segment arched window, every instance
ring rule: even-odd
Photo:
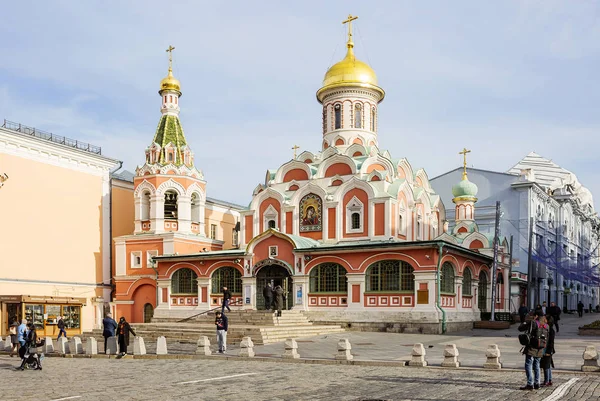
[[[218,269],[212,274],[211,283],[211,292],[215,294],[222,292],[223,287],[227,287],[229,291],[233,294],[242,294],[242,284],[241,273],[237,269],[233,267],[228,266],[226,267],[222,267]]]
[[[463,295],[472,295],[472,276],[471,272],[469,268],[465,268],[465,269],[463,273]]]
[[[366,291],[384,291],[389,292],[414,291],[414,270],[412,266],[406,262],[398,260],[385,260],[374,263],[367,269],[366,278]]]
[[[355,116],[355,128],[362,128],[362,108],[360,104],[356,104],[355,107],[354,112]]]
[[[373,107],[371,111],[371,120],[370,118],[371,131],[375,132],[375,117],[376,119],[375,107]]]
[[[275,220],[269,220],[268,223],[268,228],[270,229],[274,229],[276,228],[276,224]]]
[[[360,229],[360,214],[356,212],[351,214],[351,229],[354,230]]]
[[[323,263],[313,268],[310,272],[310,292],[314,293],[335,292],[347,292],[347,285],[346,272],[345,268],[338,264],[334,263]]]
[[[147,191],[142,194],[141,205],[141,213],[140,218],[143,222],[150,219],[150,207],[151,203],[150,200],[150,196],[151,196],[149,191]]]
[[[173,191],[168,191],[165,193],[164,206],[164,219],[177,219],[177,200],[178,194]]]
[[[442,266],[441,277],[441,286],[440,291],[443,293],[448,293],[452,294],[455,293],[455,274],[453,265],[449,262],[445,262]]]
[[[187,268],[183,268],[176,271],[173,275],[171,281],[171,293],[174,295],[198,295],[197,274],[191,269]]]
[[[198,194],[197,193],[193,193],[191,197],[191,221],[194,223],[199,223],[200,221],[200,198]]]
[[[334,107],[334,117],[335,121],[334,124],[335,129],[340,129],[341,127],[341,106],[340,104],[336,104]]]
[[[487,310],[487,302],[488,284],[488,280],[486,272],[482,271],[479,273],[478,292],[478,303],[479,309],[484,311]]]

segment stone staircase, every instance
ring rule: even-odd
[[[280,342],[288,338],[309,337],[346,331],[339,326],[331,325],[314,325],[301,311],[283,311],[281,317],[276,317],[273,313],[249,310],[239,311],[233,310],[227,314],[229,326],[227,340],[229,344],[239,344],[244,336],[250,336],[255,344],[259,345]],[[184,321],[179,318],[167,318],[153,319],[153,323],[131,323],[133,330],[147,342],[155,342],[159,336],[165,336],[168,343],[190,343],[195,344],[200,336],[207,336],[213,339],[216,335],[216,329],[214,323],[214,313],[210,312]],[[86,338],[93,337],[103,342],[102,329],[96,329],[89,332],[85,332],[82,337]]]

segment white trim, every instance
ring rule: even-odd
[[[132,269],[143,268],[142,252],[143,251],[134,251],[130,252],[130,268]],[[139,265],[137,262],[136,258],[139,258]]]
[[[346,208],[346,233],[362,233],[364,230],[364,206],[362,202],[355,196],[347,203]],[[355,212],[359,214],[359,228],[352,228],[352,216]]]

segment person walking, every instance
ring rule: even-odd
[[[543,316],[541,310],[535,312],[534,320],[521,324],[517,330],[528,333],[531,340],[523,348],[523,353],[525,356],[525,369],[527,381],[526,385],[520,388],[520,390],[531,390],[540,388],[540,364],[541,358],[544,354],[544,349],[546,345],[549,333],[547,324],[542,324],[539,319]]]
[[[559,326],[558,321],[560,320],[561,310],[555,303],[556,302],[551,302],[548,311],[547,315],[548,315],[553,319],[551,320],[553,324],[550,324],[550,326],[555,326],[556,328],[556,333],[560,332],[559,331]]]
[[[542,313],[543,311],[544,316],[547,315],[547,305],[546,301],[544,301],[541,308],[542,308]]]
[[[582,301],[579,301],[577,305],[578,314],[580,318],[583,316],[584,303],[583,305]]]
[[[115,330],[117,329],[118,325],[116,321],[112,318],[112,314],[111,313],[107,313],[105,318],[104,318],[102,323],[103,325],[104,348],[105,355],[106,353],[107,355],[107,344],[108,338],[116,336],[115,335]]]
[[[281,317],[281,312],[283,305],[283,290],[281,286],[277,285],[274,290],[274,300],[275,308],[277,311],[277,317]]]
[[[272,309],[273,297],[273,290],[272,286],[270,282],[268,282],[263,289],[263,295],[265,303],[265,309],[270,311]]]
[[[518,312],[520,318],[520,322],[521,324],[525,322],[525,319],[529,311],[525,303],[522,303],[522,304],[519,309]]]
[[[121,317],[117,329],[119,346],[119,350],[122,357],[127,355],[127,348],[129,344],[129,334],[130,332],[133,336],[137,336],[126,320],[125,317]]]
[[[230,300],[232,297],[231,293],[228,289],[227,287],[223,287],[223,297],[222,308],[221,313],[223,314],[226,307],[229,313],[231,310],[229,306]]]
[[[11,324],[9,330],[11,347],[10,356],[13,357],[18,351],[19,343],[17,333],[18,322],[14,319]]]
[[[68,339],[67,334],[65,328],[65,324],[62,316],[58,316],[58,321],[57,326],[59,330],[59,335],[58,333],[57,342],[60,338],[62,334],[63,335],[64,333],[64,337]]]
[[[29,360],[30,364],[34,358],[37,362],[36,370],[42,370],[41,360],[37,352],[38,343],[37,339],[37,335],[35,327],[33,323],[27,323],[26,341],[26,345],[22,347],[24,351],[23,351],[21,356],[22,360],[21,364],[18,370],[24,370],[28,360]],[[31,356],[32,352],[34,354],[32,358]]]
[[[22,319],[21,323],[17,328],[17,340],[20,346],[19,351],[20,354],[21,352],[21,348],[24,348],[26,343],[27,322],[27,319]]]
[[[221,312],[217,311],[216,313],[215,326],[216,324],[217,334],[218,352],[223,354],[226,350],[226,346],[228,325],[228,317]]]
[[[547,318],[542,317],[539,322],[544,323],[546,319],[549,326],[549,333],[548,340],[546,346],[544,350],[544,354],[540,362],[540,367],[543,371],[544,380],[541,386],[552,386],[552,368],[554,368],[553,358],[553,354],[555,354],[554,341],[555,343],[555,332],[553,328],[553,323],[555,323],[552,316],[548,316]]]

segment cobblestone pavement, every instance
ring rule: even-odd
[[[1,399],[6,401],[95,400],[179,400],[406,400],[440,400],[445,401],[466,400],[543,400],[555,393],[563,393],[561,385],[566,383],[570,385],[559,400],[598,400],[600,396],[600,381],[597,376],[571,373],[556,373],[553,387],[527,392],[519,391],[518,387],[524,384],[523,372],[427,368],[302,364],[212,359],[176,360],[88,359],[46,358],[43,371],[14,371],[17,360],[3,355],[0,359],[0,377]]]

